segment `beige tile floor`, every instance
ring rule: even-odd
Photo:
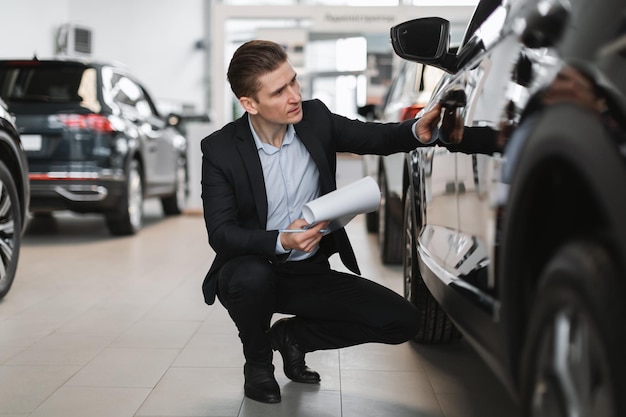
[[[284,401],[274,406],[244,399],[241,349],[234,326],[221,305],[204,305],[199,286],[214,255],[207,243],[202,217],[194,214],[164,219],[156,202],[146,202],[147,227],[134,237],[114,238],[108,235],[102,218],[62,213],[53,220],[35,219],[25,235],[16,283],[6,298],[0,302],[0,417],[194,417],[199,416],[234,417],[389,417],[506,417],[518,414],[509,397],[480,359],[463,341],[445,346],[419,346],[409,343],[397,346],[370,344],[333,351],[315,352],[307,356],[308,364],[323,375],[319,387],[292,383],[282,375],[280,355],[274,356]],[[358,217],[348,226],[364,275],[400,292],[402,288],[401,268],[380,266],[375,237],[365,233],[364,219]],[[341,158],[339,164],[339,185],[358,179],[361,174],[359,158]]]

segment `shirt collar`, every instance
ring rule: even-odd
[[[268,154],[272,154],[278,152],[280,149],[268,144],[261,141],[253,126],[251,122],[250,116],[248,114],[248,122],[258,151],[259,150],[263,150]],[[293,141],[295,136],[295,129],[293,124],[289,124],[285,135],[283,141],[282,146],[290,145]]]

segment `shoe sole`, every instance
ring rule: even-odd
[[[281,398],[280,394],[276,395],[261,394],[252,389],[244,387],[244,392],[246,397],[255,401],[272,404],[281,402]]]
[[[305,379],[293,378],[290,376],[285,372],[285,374],[288,378],[294,382],[308,384],[318,384],[321,382],[321,378],[313,379]]]

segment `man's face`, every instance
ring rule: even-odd
[[[284,62],[275,70],[260,77],[259,80],[261,86],[257,94],[256,99],[248,97],[242,97],[240,101],[245,109],[251,114],[259,117],[272,124],[294,124],[299,122],[302,118],[302,114],[300,86],[296,78],[296,72],[288,62]]]

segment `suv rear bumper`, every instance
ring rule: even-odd
[[[68,210],[79,212],[104,212],[116,208],[126,192],[126,178],[122,176],[104,176],[94,173],[87,176],[83,173],[77,175],[73,174],[57,175],[30,173],[30,183],[31,201],[30,208],[32,212],[43,211]]]

